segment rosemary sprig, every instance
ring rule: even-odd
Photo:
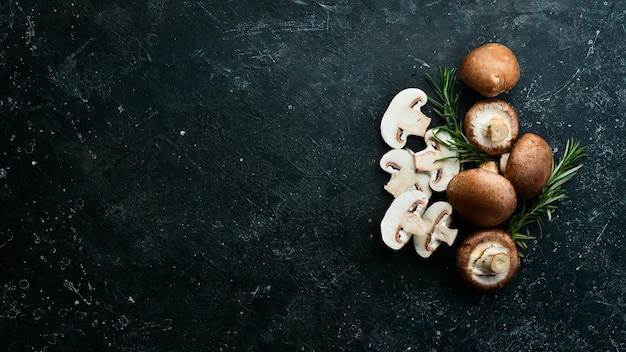
[[[454,68],[445,68],[439,67],[439,74],[440,82],[438,83],[428,74],[426,74],[426,81],[433,89],[441,101],[438,101],[429,96],[429,101],[434,107],[433,111],[444,120],[444,125],[440,126],[434,128],[434,134],[438,141],[454,151],[458,153],[459,162],[464,163],[478,163],[493,160],[493,158],[480,151],[468,140],[463,131],[463,120],[459,118],[459,110],[458,105],[461,93],[456,90],[456,74],[457,70]],[[437,132],[448,132],[451,138],[449,142],[437,137]]]
[[[578,163],[586,156],[585,147],[580,146],[579,140],[569,139],[566,143],[565,149],[561,158],[558,162],[553,164],[550,176],[548,182],[540,194],[532,199],[522,202],[520,210],[509,219],[508,226],[508,231],[517,245],[523,249],[529,248],[526,241],[535,239],[535,237],[530,235],[529,226],[535,223],[538,227],[540,238],[545,219],[551,220],[553,213],[557,207],[556,202],[567,197],[563,184],[572,179],[578,171],[583,165]]]

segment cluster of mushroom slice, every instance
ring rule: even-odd
[[[452,206],[446,201],[437,201],[429,206],[429,201],[434,192],[444,192],[450,181],[461,169],[456,154],[439,141],[450,139],[446,133],[428,129],[431,119],[421,112],[421,107],[426,104],[428,97],[423,91],[417,88],[408,88],[398,93],[392,100],[382,118],[380,128],[383,140],[392,148],[380,158],[380,168],[390,174],[390,179],[384,187],[394,198],[383,218],[380,225],[383,242],[391,249],[398,250],[402,248],[412,239],[416,253],[423,258],[429,258],[443,242],[451,246],[456,238],[459,230],[450,228],[452,217]],[[412,135],[424,138],[426,147],[423,151],[415,152],[406,147],[407,138]]]

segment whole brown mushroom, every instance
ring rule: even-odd
[[[532,133],[527,133],[522,136],[514,145],[509,155],[501,159],[504,166],[504,177],[510,181],[514,188],[518,199],[529,199],[540,193],[542,189],[548,182],[551,172],[553,161],[553,157],[551,149],[547,142],[541,137]]]
[[[471,234],[461,243],[457,251],[456,262],[457,269],[462,280],[473,288],[483,292],[492,292],[502,288],[512,280],[518,270],[520,263],[519,255],[515,244],[509,234],[504,231],[497,229],[482,229]]]
[[[519,130],[518,115],[512,106],[503,100],[495,99],[488,99],[476,103],[467,111],[464,121],[464,131],[469,141],[473,144],[481,151],[488,155],[493,156],[501,155],[509,150],[517,138]]]
[[[456,214],[469,223],[481,227],[491,227],[502,223],[514,212],[517,202],[515,191],[512,184],[505,178],[497,173],[481,168],[475,168],[462,171],[452,178],[448,185],[446,192],[447,200],[452,206]]]
[[[518,60],[512,51],[504,45],[497,43],[488,43],[480,46],[468,53],[461,63],[459,70],[459,77],[465,84],[485,97],[494,97],[500,94],[510,91],[517,83],[520,77],[520,68]]]

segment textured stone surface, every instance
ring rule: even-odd
[[[390,350],[547,351],[626,350],[626,294],[623,159],[626,86],[625,1],[309,1],[127,1],[11,0],[0,2],[0,196],[0,342],[10,351]],[[388,150],[379,135],[378,123],[393,95],[407,87],[428,88],[423,75],[437,73],[437,66],[456,66],[468,51],[485,42],[502,42],[516,53],[523,72],[518,86],[504,97],[520,114],[520,131],[542,134],[558,154],[570,136],[581,140],[591,154],[578,177],[567,186],[569,199],[561,203],[553,221],[546,224],[542,238],[532,243],[512,284],[493,295],[470,293],[455,275],[453,249],[443,248],[427,261],[409,249],[393,252],[384,247],[377,227],[391,199],[382,188],[389,176],[377,167],[379,158]],[[474,93],[463,91],[462,110],[478,99]]]

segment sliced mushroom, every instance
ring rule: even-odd
[[[458,229],[451,229],[450,226],[452,219],[452,206],[448,203],[444,201],[439,201],[434,203],[426,209],[422,217],[425,227],[425,232],[413,235],[414,247],[417,253],[423,258],[427,258],[438,249],[442,242],[452,246],[458,234]]]
[[[419,190],[425,193],[429,199],[432,194],[432,191],[429,186],[430,174],[428,173],[417,172],[414,161],[413,151],[406,149],[393,149],[384,154],[380,161],[380,167],[385,171],[391,175],[389,182],[383,188],[396,197],[405,192],[411,190]]]
[[[553,163],[553,157],[551,148],[543,138],[535,134],[527,133],[522,136],[515,144],[511,150],[504,171],[504,176],[510,181],[514,188],[519,199],[529,199],[540,193],[542,189],[547,183],[550,176]]]
[[[483,229],[470,234],[458,247],[456,261],[456,266],[463,281],[479,291],[490,292],[500,289],[510,282],[515,275],[520,265],[520,258],[515,244],[509,234],[504,231],[497,229]]]
[[[380,225],[383,242],[391,249],[398,250],[405,246],[415,233],[422,233],[426,225],[421,217],[425,210],[428,204],[428,198],[424,192],[416,191],[408,191],[401,194],[395,198],[387,210],[382,220]]]
[[[394,149],[403,148],[406,144],[408,135],[424,136],[424,135],[432,119],[421,112],[421,107],[425,105],[428,99],[426,93],[417,88],[408,88],[399,92],[392,100],[382,118],[380,127],[382,137],[389,146]]]
[[[427,147],[423,150],[414,154],[415,166],[418,171],[430,173],[431,177],[429,184],[434,191],[441,192],[445,191],[449,182],[460,170],[460,164],[457,152],[450,150],[445,144],[451,143],[451,137],[447,132],[439,131],[435,132],[432,128],[426,132],[424,137]]]
[[[488,155],[493,156],[499,155],[508,151],[517,137],[519,131],[518,116],[514,108],[504,101],[496,99],[491,99],[478,102],[471,107],[466,114],[464,121],[464,130],[468,140],[480,150]]]
[[[515,191],[512,184],[505,178],[497,173],[480,168],[474,168],[465,170],[457,174],[449,183],[446,192],[447,199],[454,209],[457,215],[469,223],[477,226],[486,227],[495,226],[505,221],[515,210],[517,203]]]

